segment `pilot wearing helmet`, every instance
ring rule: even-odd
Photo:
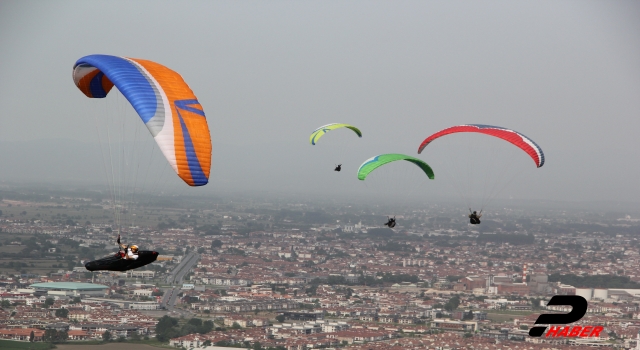
[[[120,235],[118,235],[118,237],[117,242],[120,247],[120,248],[124,250],[124,254],[121,254],[123,259],[132,260],[137,260],[138,258],[138,246],[136,245],[127,246],[127,245],[120,243]]]

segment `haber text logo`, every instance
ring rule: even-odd
[[[572,323],[581,319],[586,313],[588,305],[585,297],[574,295],[557,295],[552,297],[547,305],[562,305],[571,306],[572,310],[566,314],[541,314],[534,324],[562,325]],[[551,326],[544,337],[598,337],[603,328],[602,326],[566,326],[562,327],[558,326]],[[529,335],[533,337],[540,337],[548,327],[545,326],[535,326],[529,330]]]

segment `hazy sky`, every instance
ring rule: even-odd
[[[206,193],[228,190],[256,190],[277,193],[366,195],[383,189],[429,197],[454,196],[444,174],[459,175],[440,161],[473,155],[478,159],[491,157],[473,144],[461,152],[451,143],[432,144],[420,157],[432,165],[437,177],[431,183],[419,177],[402,164],[363,185],[354,174],[363,160],[380,153],[405,153],[413,156],[423,138],[443,128],[460,123],[480,123],[511,127],[534,139],[545,150],[546,165],[538,170],[523,153],[514,166],[525,169],[501,196],[522,199],[639,201],[640,195],[640,137],[640,1],[179,1],[1,1],[0,7],[0,180],[45,181],[71,180],[103,182],[91,102],[72,84],[71,73],[74,62],[82,56],[98,53],[150,59],[182,73],[206,111],[213,143],[213,163],[209,185],[196,190]],[[333,121],[357,124],[364,133],[362,140],[343,130],[326,135],[316,147],[307,144],[311,130]],[[344,163],[343,173],[331,171],[335,163]]]

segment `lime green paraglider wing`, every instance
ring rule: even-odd
[[[354,126],[348,124],[340,123],[331,123],[333,124],[328,124],[320,127],[313,131],[310,137],[310,144],[315,145],[318,139],[328,131],[340,128],[346,128],[350,129],[356,133],[360,137],[362,137],[362,134],[360,130]]]
[[[434,178],[434,172],[428,164],[421,160],[407,155],[399,154],[380,154],[382,155],[375,156],[367,160],[359,167],[358,172],[358,179],[363,180],[373,171],[379,167],[391,162],[402,160],[408,161],[413,163],[422,169],[429,178],[433,180]]]

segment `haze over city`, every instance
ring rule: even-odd
[[[637,201],[640,189],[636,182],[640,168],[633,160],[636,154],[640,88],[638,3],[631,1],[600,2],[584,1],[521,3],[486,2],[474,4],[462,2],[355,2],[303,3],[215,2],[211,3],[101,2],[70,1],[44,4],[8,0],[0,5],[1,91],[0,141],[3,149],[1,179],[43,182],[64,180],[103,185],[92,105],[98,103],[83,96],[69,78],[73,63],[82,56],[98,53],[151,59],[178,71],[193,89],[207,114],[213,146],[211,182],[198,192],[213,194],[224,190],[366,195],[368,191],[355,180],[355,170],[364,160],[376,154],[394,152],[414,155],[419,143],[430,134],[453,124],[477,123],[510,127],[532,138],[544,149],[547,160],[543,169],[528,169],[525,180],[515,180],[503,197],[580,201],[608,200]],[[362,140],[331,135],[332,140],[312,149],[306,141],[313,128],[332,122],[348,122],[363,129]],[[441,184],[429,184],[423,195],[449,197],[452,191],[438,162],[440,157],[465,156],[442,148],[421,157],[432,165]],[[345,175],[338,179],[324,172],[336,163],[345,163]],[[479,150],[473,157],[489,158]]]
[[[152,350],[157,347],[274,350],[340,349],[351,350],[450,349],[580,349],[596,347],[640,350],[640,196],[637,130],[640,126],[640,4],[636,1],[540,1],[536,2],[394,1],[259,2],[255,1],[71,1],[45,2],[8,0],[0,2],[0,193],[0,349]],[[587,302],[584,317],[570,325],[546,328],[540,337],[531,332],[541,314],[569,312],[569,306],[551,301],[557,296]]]

